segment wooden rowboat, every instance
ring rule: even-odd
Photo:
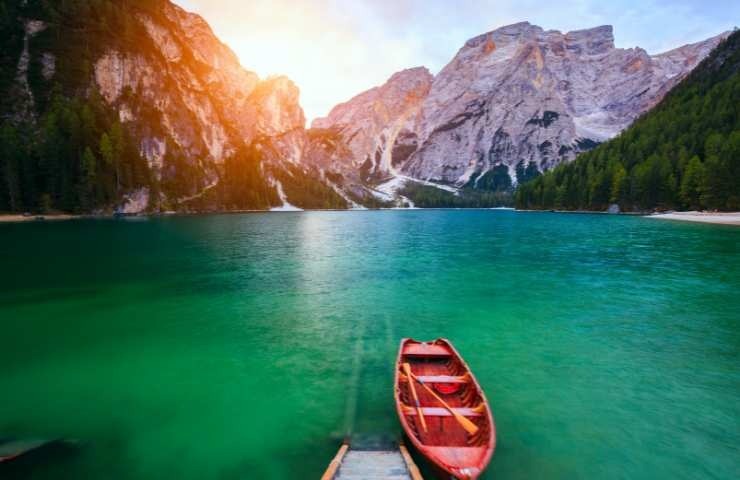
[[[420,342],[410,339],[403,339],[400,345],[395,376],[395,398],[397,411],[404,431],[417,451],[442,472],[460,480],[475,480],[480,476],[489,463],[495,448],[495,426],[489,405],[483,392],[467,365],[449,341],[445,339],[439,339],[432,342]]]

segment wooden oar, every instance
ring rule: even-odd
[[[409,381],[408,383],[410,387],[412,394],[414,400],[416,405],[417,410],[424,432],[427,432],[427,427],[425,419],[413,382]],[[412,373],[409,363],[404,363],[403,368],[407,377],[411,378]]]
[[[479,429],[473,422],[456,412],[428,386],[410,371],[410,367],[408,363],[404,363],[404,368],[409,378],[415,380],[425,388],[427,392],[431,394],[443,407],[447,409],[466,431],[472,435],[476,434]],[[410,380],[409,384],[414,384]],[[414,392],[413,387],[412,388],[412,392]]]

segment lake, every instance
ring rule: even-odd
[[[392,377],[396,352],[401,337],[452,339],[489,396],[500,440],[485,479],[734,479],[740,470],[740,229],[633,217],[474,210],[401,211],[273,213],[0,225],[3,276],[0,284],[0,436],[78,439],[80,452],[39,468],[33,478],[182,479],[311,479],[320,477],[344,435],[399,435],[400,431],[392,399]]]

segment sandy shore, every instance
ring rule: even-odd
[[[54,215],[33,215],[29,216],[19,215],[0,215],[0,223],[28,222],[39,221],[52,221],[67,220],[79,218],[83,218],[77,215],[57,214]]]
[[[740,226],[740,212],[705,212],[691,211],[689,212],[674,212],[648,215],[647,218],[684,221],[717,224]]]

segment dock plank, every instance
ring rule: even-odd
[[[324,475],[321,480],[422,480],[418,470],[409,457],[405,458],[398,446],[395,450],[354,450],[346,445],[343,445]]]

